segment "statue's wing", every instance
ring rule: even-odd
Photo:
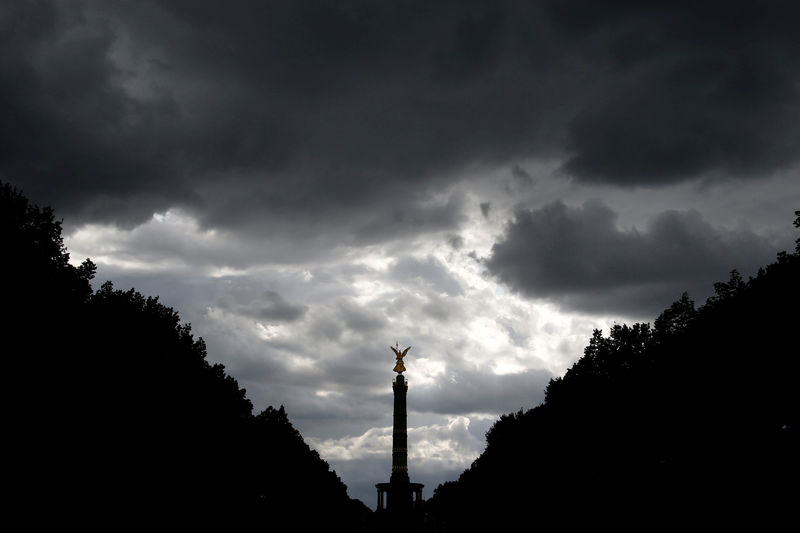
[[[401,358],[405,356],[410,349],[412,347],[410,346],[406,348],[399,357],[401,357]]]
[[[395,353],[398,358],[401,357],[401,356],[398,350],[393,347],[390,346],[390,349]]]

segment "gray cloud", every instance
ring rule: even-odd
[[[750,177],[797,161],[788,139],[797,139],[798,62],[796,52],[800,39],[792,29],[800,13],[796,4],[774,3],[758,6],[744,2],[711,2],[704,5],[612,2],[607,5],[582,1],[553,3],[552,10],[564,38],[573,39],[582,61],[594,61],[611,69],[607,75],[592,78],[593,98],[571,119],[566,144],[572,153],[564,169],[584,180],[628,184],[670,183],[695,176],[729,174]]]
[[[484,435],[492,421],[485,418],[448,417],[410,413],[410,418],[418,423],[409,427],[409,473],[416,482],[422,482],[425,486],[424,494],[427,499],[440,482],[456,478],[484,446]],[[366,433],[341,439],[313,440],[312,444],[329,453],[331,463],[344,478],[356,480],[347,487],[349,493],[370,505],[374,505],[375,497],[374,481],[388,479],[391,462],[390,444],[391,440],[391,418],[387,418],[384,425],[370,429]]]
[[[455,321],[462,321],[465,317],[461,302],[454,298],[448,297],[445,293],[444,297],[438,294],[427,294],[427,300],[420,308],[424,316],[429,319],[435,321],[445,324],[453,323]]]
[[[258,320],[270,322],[293,322],[303,317],[308,309],[305,305],[289,304],[278,292],[268,290],[256,295],[248,294],[243,300],[236,301],[230,291],[216,302],[220,308]]]
[[[389,323],[383,311],[376,311],[375,309],[362,307],[351,301],[343,301],[338,304],[337,314],[341,319],[345,328],[352,331],[356,331],[363,335],[372,335],[387,327]]]
[[[455,234],[451,234],[446,237],[447,243],[455,250],[460,250],[464,245],[464,239],[461,235]]]
[[[261,2],[220,9],[216,2],[13,3],[2,8],[0,95],[8,110],[0,128],[0,174],[45,203],[56,203],[72,221],[93,220],[132,226],[173,205],[190,210],[209,226],[252,229],[253,235],[284,231],[310,236],[339,226],[362,239],[383,239],[392,233],[433,231],[458,224],[459,203],[425,204],[432,193],[445,189],[466,165],[542,156],[566,158],[563,170],[581,180],[631,184],[662,184],[708,175],[754,178],[797,161],[797,6],[726,3],[698,8],[678,5],[554,2],[352,3],[333,5],[310,2]],[[516,165],[513,176],[527,182],[524,170]]]
[[[533,370],[512,374],[498,375],[491,372],[478,372],[456,366],[438,379],[432,386],[415,391],[414,397],[409,399],[409,408],[419,411],[426,411],[444,414],[464,414],[479,413],[491,415],[497,415],[517,410],[521,408],[531,408],[542,402],[544,389],[553,375],[543,370]]]
[[[408,256],[398,260],[392,267],[389,275],[400,282],[413,283],[436,293],[442,293],[452,296],[460,295],[464,292],[459,283],[450,273],[444,264],[434,257],[430,256],[423,260]]]
[[[709,294],[713,282],[726,279],[729,271],[735,268],[746,274],[755,274],[754,270],[773,258],[776,250],[766,239],[744,229],[733,231],[713,228],[696,212],[669,211],[656,216],[644,231],[616,227],[616,213],[597,200],[574,209],[558,201],[535,211],[518,210],[504,237],[492,246],[492,252],[486,263],[488,270],[508,285],[530,296],[555,300],[577,309],[595,312],[624,312],[639,317],[652,317],[686,290],[700,301]]]
[[[514,164],[511,169],[512,177],[512,183],[504,187],[509,194],[514,194],[519,191],[523,191],[531,187],[536,183],[530,173],[518,164]]]

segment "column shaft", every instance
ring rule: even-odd
[[[393,480],[408,480],[407,453],[407,423],[406,396],[408,387],[402,375],[400,373],[393,384],[394,398],[393,429],[392,470],[391,476]]]

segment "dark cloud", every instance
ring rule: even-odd
[[[530,174],[524,168],[517,164],[514,164],[512,168],[512,175],[514,179],[515,184],[520,188],[528,187],[534,184],[534,180]]]
[[[123,31],[127,31],[114,16],[113,10],[106,14],[93,12],[79,3],[10,3],[1,15],[6,29],[0,48],[0,97],[6,103],[6,115],[0,127],[0,176],[24,187],[26,194],[58,206],[76,219],[113,221],[124,226],[139,224],[155,211],[163,211],[170,206],[196,199],[186,181],[188,176],[179,151],[186,146],[186,129],[176,101],[169,93],[156,91],[143,100],[125,88],[125,80],[136,73],[127,71],[112,58]]]
[[[656,216],[645,230],[617,228],[615,213],[601,202],[593,201],[573,209],[558,201],[535,211],[518,210],[504,237],[494,245],[486,266],[491,273],[510,286],[530,296],[555,300],[577,309],[595,312],[624,312],[639,317],[652,317],[686,290],[699,301],[709,294],[713,282],[727,279],[727,273],[734,268],[745,274],[751,274],[774,257],[775,249],[767,240],[745,229],[733,231],[713,228],[696,212],[667,211]]]
[[[486,201],[488,202],[481,202],[479,205],[482,214],[485,218],[488,217],[491,206],[491,202]]]
[[[208,226],[251,229],[254,235],[285,231],[313,234],[338,228],[365,238],[384,238],[390,231],[423,232],[456,226],[461,203],[426,204],[431,194],[444,189],[468,163],[500,163],[543,155],[565,158],[564,171],[582,180],[630,184],[663,184],[701,176],[733,174],[750,179],[798,161],[798,7],[794,4],[707,3],[700,6],[668,3],[588,2],[430,2],[322,4],[314,1],[241,3],[221,9],[217,2],[43,2],[6,4],[0,14],[0,97],[7,104],[0,128],[0,176],[23,187],[28,195],[57,206],[71,220],[111,221],[130,227],[173,205],[191,210]],[[398,204],[422,217],[391,214]],[[514,166],[514,177],[526,181],[525,171]]]
[[[455,250],[460,250],[464,245],[464,239],[461,235],[455,234],[451,234],[446,237],[447,243]]]
[[[526,348],[528,344],[529,337],[530,336],[519,330],[519,326],[515,327],[513,323],[506,318],[499,318],[497,322],[506,332],[513,345],[522,348]]]
[[[593,79],[593,95],[571,119],[566,144],[572,153],[564,169],[584,180],[629,184],[667,183],[698,176],[723,173],[751,177],[796,161],[795,151],[786,140],[798,138],[798,35],[790,29],[797,23],[800,12],[796,4],[775,2],[757,5],[745,2],[707,2],[700,6],[692,4],[610,2],[606,4],[581,1],[573,2],[553,2],[551,11],[564,37],[574,39],[572,46],[580,49],[581,60],[593,60],[609,69],[607,74]]]
[[[421,305],[420,310],[426,318],[445,324],[457,323],[465,319],[463,308],[463,302],[447,296],[446,294],[442,296],[435,293],[427,294],[427,301]]]
[[[484,372],[456,368],[439,377],[434,384],[415,392],[413,402],[409,399],[409,408],[418,411],[426,411],[445,414],[460,414],[481,413],[491,415],[497,415],[517,410],[521,408],[531,408],[541,403],[546,385],[554,375],[544,370],[531,370],[514,374],[497,375],[490,371]]]
[[[412,284],[427,291],[454,296],[463,294],[463,290],[459,282],[451,275],[446,266],[433,256],[429,256],[423,260],[409,256],[398,260],[392,267],[390,271],[390,276],[405,285]]]
[[[220,307],[231,310],[236,313],[245,315],[260,321],[275,322],[292,322],[301,318],[307,312],[307,307],[303,305],[296,305],[288,303],[281,295],[274,291],[264,291],[264,292],[248,301],[231,304],[224,302],[220,302]]]
[[[361,335],[368,336],[376,334],[389,325],[386,315],[382,310],[362,307],[351,301],[343,301],[338,304],[338,310],[337,315],[342,321],[347,330],[357,332]]]
[[[356,242],[360,244],[371,244],[416,234],[438,231],[456,227],[463,218],[462,214],[463,198],[457,195],[452,195],[442,200],[435,200],[415,198],[409,193],[408,200],[400,203],[394,202],[388,204],[382,209],[377,209],[369,213],[364,221],[357,223],[353,229]]]

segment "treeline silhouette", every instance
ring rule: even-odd
[[[800,493],[798,486],[798,441],[800,330],[800,238],[795,253],[779,253],[777,260],[746,281],[734,270],[728,281],[714,284],[715,294],[698,310],[687,294],[671,305],[652,324],[615,325],[607,336],[596,330],[582,356],[563,376],[550,381],[542,405],[501,416],[486,434],[486,449],[457,480],[440,485],[427,505],[430,531],[493,530],[504,527],[610,527],[648,531],[664,528],[686,528],[750,524],[764,531],[795,520]],[[800,228],[799,210],[794,224]]]
[[[4,257],[0,262],[3,302],[2,343],[6,422],[4,432],[8,462],[6,486],[12,492],[11,507],[24,512],[27,527],[48,524],[95,526],[113,530],[135,525],[237,529],[284,526],[299,530],[361,531],[369,525],[371,512],[362,502],[348,498],[345,485],[293,427],[283,407],[268,407],[256,415],[244,391],[222,365],[209,363],[203,341],[194,337],[188,324],[181,324],[179,315],[153,297],[145,297],[133,290],[116,290],[109,281],[94,293],[90,284],[96,269],[89,259],[77,267],[72,266],[61,235],[61,225],[50,208],[37,208],[10,184],[0,183],[0,243]]]

